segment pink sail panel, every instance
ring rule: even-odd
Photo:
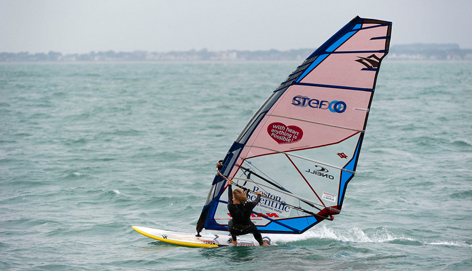
[[[364,127],[369,105],[373,92],[365,91],[358,91],[299,85],[293,85],[282,96],[264,118],[249,139],[247,144],[241,153],[237,164],[241,164],[245,159],[280,152],[292,152],[298,150],[316,148],[338,143],[362,131]],[[336,103],[343,103],[339,107],[335,108]],[[236,169],[231,173],[236,174]]]
[[[313,70],[301,80],[301,83],[315,84],[337,86],[350,87],[368,89],[373,89],[376,76],[376,70],[366,70],[368,64],[372,68],[374,68],[369,61],[373,61],[378,64],[385,53],[355,53],[357,54],[350,53],[348,54],[333,54],[328,57]]]
[[[370,51],[385,50],[385,39],[378,39],[379,37],[383,37],[387,36],[387,32],[390,26],[371,27],[376,24],[363,24],[362,28],[373,27],[365,29],[361,29],[346,42],[335,50],[335,52],[358,51]]]
[[[317,124],[311,124],[307,125],[306,122],[292,120],[288,121],[285,119],[277,117],[269,117],[266,122],[258,132],[259,136],[255,136],[242,152],[241,158],[245,159],[253,157],[281,152],[289,152],[297,150],[307,149],[319,147],[337,143],[357,133],[357,132],[350,130],[345,130],[333,127],[327,127]],[[274,123],[283,123],[285,127],[295,127],[303,132],[303,136],[300,140],[286,143],[290,139],[291,132],[280,133],[280,134],[271,129]],[[280,139],[284,137],[288,139],[288,140]]]
[[[269,112],[268,115],[274,115],[283,116],[300,120],[342,127],[348,129],[363,130],[366,118],[367,111],[366,110],[369,106],[373,93],[368,91],[356,91],[345,89],[339,89],[299,85],[292,85],[277,102]]]

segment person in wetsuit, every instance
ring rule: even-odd
[[[262,240],[262,236],[257,228],[250,219],[252,210],[259,202],[262,193],[257,191],[257,196],[256,200],[250,202],[246,202],[247,197],[243,190],[239,189],[235,189],[233,193],[232,186],[233,182],[227,179],[228,183],[228,209],[232,218],[228,223],[228,228],[230,233],[232,237],[231,242],[235,245],[237,245],[237,237],[235,236],[251,233],[255,236],[254,237],[258,242],[260,246],[266,246],[269,244]]]

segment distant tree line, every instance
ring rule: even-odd
[[[458,44],[425,44],[418,43],[414,44],[396,45],[391,46],[390,51],[388,57],[391,59],[422,60],[472,60],[472,49],[461,49]]]
[[[27,52],[13,53],[4,52],[0,54],[0,62],[118,62],[169,61],[283,61],[302,60],[308,57],[312,53],[314,49],[298,49],[282,51],[273,49],[269,50],[251,51],[232,50],[211,52],[206,49],[201,50],[175,51],[162,53],[158,52],[137,51],[131,52],[117,52],[113,51],[99,52],[92,52],[85,54],[63,54],[59,52],[39,53],[31,54]],[[405,45],[392,45],[387,59],[412,60],[472,60],[472,49],[461,49],[458,44],[409,44]]]

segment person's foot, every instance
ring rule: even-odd
[[[270,244],[266,241],[264,241],[262,245],[263,246],[267,246]]]
[[[233,245],[237,245],[237,241],[231,240],[231,242]]]

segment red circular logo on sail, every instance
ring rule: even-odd
[[[302,129],[296,126],[286,126],[285,124],[278,122],[274,122],[269,125],[267,129],[268,134],[279,144],[283,144],[292,143],[296,142],[302,139],[303,133]]]

